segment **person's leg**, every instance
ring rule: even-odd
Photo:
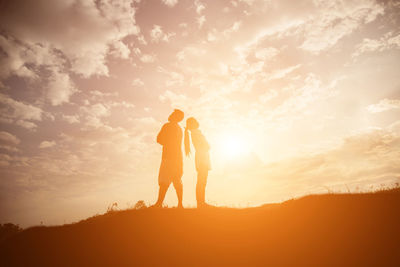
[[[205,191],[208,173],[208,171],[206,170],[199,170],[198,172],[196,188],[196,194],[197,206],[199,207],[204,205],[205,203]]]
[[[181,179],[177,180],[174,180],[173,184],[176,191],[177,196],[178,200],[178,208],[183,208],[182,202],[183,198],[183,187]]]
[[[162,207],[162,206],[164,199],[169,187],[169,184],[164,183],[160,183],[159,188],[158,200],[157,201],[153,206],[154,207]]]

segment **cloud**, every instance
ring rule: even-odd
[[[168,42],[169,42],[170,38],[176,34],[174,33],[167,33],[167,34],[162,31],[162,27],[158,25],[154,25],[151,31],[150,32],[151,41],[155,43],[157,43],[161,41]]]
[[[35,73],[31,70],[26,67],[25,64],[31,62],[25,56],[25,52],[29,49],[26,49],[17,43],[14,39],[5,37],[0,35],[0,48],[5,52],[6,56],[0,54],[0,58],[2,61],[2,65],[0,69],[0,79],[6,78],[12,74],[22,77],[35,78]]]
[[[77,91],[77,90],[74,84],[71,80],[69,75],[56,70],[55,69],[49,79],[48,86],[47,97],[52,105],[55,106],[65,103],[69,102],[69,100],[73,93]]]
[[[201,1],[197,0],[194,1],[194,3],[196,8],[196,12],[199,16],[205,8],[205,6]]]
[[[39,148],[44,149],[44,148],[48,148],[52,147],[56,145],[56,142],[54,141],[42,141],[39,146]]]
[[[312,16],[304,25],[305,40],[300,46],[301,49],[317,54],[332,47],[340,40],[354,31],[362,25],[373,21],[380,15],[384,15],[384,5],[371,1],[363,1],[359,2],[355,1],[341,2],[319,0],[321,1],[315,1],[316,6],[321,10],[319,14]]]
[[[143,54],[140,58],[140,60],[144,63],[152,63],[156,61],[156,55],[152,54]]]
[[[0,145],[0,149],[1,149],[11,152],[19,152],[21,151],[17,148],[13,146],[5,145]]]
[[[288,67],[283,69],[279,69],[272,72],[273,73],[266,74],[266,79],[264,80],[271,80],[284,78],[287,75],[291,73],[297,69],[301,67],[301,64],[296,64],[298,65]]]
[[[349,187],[352,191],[361,190],[371,190],[371,186],[375,186],[376,190],[383,184],[390,185],[399,181],[400,173],[400,159],[397,155],[399,150],[400,137],[387,131],[377,130],[356,134],[345,138],[342,143],[338,146],[321,153],[299,157],[292,158],[266,165],[263,174],[258,172],[259,177],[268,177],[271,186],[277,183],[280,188],[287,188],[291,194],[301,195],[310,192],[326,192],[326,187],[330,188],[334,191],[346,191]],[[264,186],[269,186],[267,181]]]
[[[126,102],[127,101],[123,101],[119,102],[114,102],[110,103],[110,106],[113,107],[117,107],[130,108],[134,108],[135,106],[134,104]]]
[[[265,103],[274,98],[278,96],[278,92],[275,90],[269,90],[263,94],[259,96],[259,101],[260,99],[261,103]]]
[[[112,49],[110,53],[112,55],[117,58],[128,59],[131,52],[127,45],[125,44],[121,41],[117,41],[112,44]]]
[[[169,7],[174,7],[178,2],[178,0],[162,0],[163,3]]]
[[[97,103],[88,107],[81,107],[81,111],[82,110],[86,113],[91,116],[100,117],[108,116],[110,113],[109,109],[107,107],[100,103]]]
[[[97,6],[92,2],[77,2],[73,4],[69,2],[58,3],[54,2],[38,1],[34,4],[17,1],[10,6],[3,9],[8,11],[2,15],[2,25],[7,25],[7,31],[17,39],[24,41],[29,46],[35,43],[42,43],[60,51],[68,58],[72,65],[72,70],[86,77],[96,74],[104,75],[108,72],[104,60],[110,46],[118,42],[124,37],[131,34],[135,34],[139,31],[134,21],[135,9],[131,7],[129,1],[100,1]],[[43,8],[34,8],[39,5]],[[14,17],[19,17],[19,20],[15,20]],[[53,27],[47,27],[50,23]],[[68,18],[75,18],[72,20]]]
[[[240,21],[235,21],[232,26],[226,29],[221,32],[214,28],[210,31],[208,32],[207,39],[209,42],[213,42],[217,41],[226,40],[230,38],[233,33],[238,32],[240,27],[241,27],[242,22]]]
[[[206,19],[204,15],[202,16],[201,16],[196,19],[199,29],[201,29],[206,21]]]
[[[80,122],[79,117],[78,115],[65,115],[63,114],[62,116],[63,120],[64,120],[71,124],[78,123]]]
[[[22,141],[19,138],[14,135],[4,131],[0,131],[0,140],[4,141],[5,142],[11,143],[15,145],[17,145]]]
[[[80,108],[80,109],[85,115],[86,121],[85,125],[91,127],[98,128],[107,126],[102,122],[102,118],[110,116],[111,113],[110,108],[100,103],[97,103],[92,105],[86,107],[86,106]]]
[[[383,36],[379,39],[371,39],[365,38],[361,43],[356,46],[356,50],[352,55],[352,57],[358,57],[364,53],[373,52],[377,51],[380,52],[392,49],[400,49],[400,34],[399,34],[395,36],[394,37],[392,32],[388,32]]]
[[[6,78],[11,75],[15,75],[32,78],[40,77],[41,68],[48,69],[53,72],[50,79],[48,96],[53,106],[68,102],[69,98],[74,92],[69,72],[73,72],[86,78],[96,75],[108,75],[109,71],[105,61],[109,52],[115,57],[128,58],[129,50],[121,40],[130,35],[135,35],[139,33],[139,29],[135,21],[135,15],[136,9],[132,6],[130,1],[113,1],[109,0],[93,1],[75,1],[51,2],[40,0],[31,3],[21,0],[17,0],[12,3],[4,3],[0,12],[0,23],[2,27],[3,33],[0,37],[0,47],[6,52],[2,59],[4,63],[0,72],[0,78]]]
[[[165,85],[168,87],[173,86],[182,86],[184,83],[184,76],[180,73],[173,71],[169,71],[161,67],[158,67],[157,70],[159,72],[167,75],[169,78],[165,81]]]
[[[279,50],[273,47],[264,47],[266,48],[261,48],[256,50],[255,53],[255,57],[260,60],[269,60],[273,58],[274,57],[279,54]]]
[[[2,122],[11,123],[16,122],[16,124],[29,129],[35,128],[37,125],[30,121],[41,121],[44,113],[43,110],[38,107],[15,100],[6,95],[0,93],[0,103],[3,105],[0,107],[1,113],[0,118]]]
[[[170,100],[171,106],[178,108],[184,107],[186,106],[188,102],[188,98],[183,94],[177,94],[169,90],[166,90],[164,94],[159,96],[160,101],[165,102]]]
[[[139,78],[137,78],[133,80],[132,83],[133,86],[141,87],[144,86],[144,82]]]
[[[37,128],[37,124],[34,123],[29,121],[21,120],[17,120],[15,123],[15,125],[17,125],[30,130],[35,130],[33,129]]]
[[[302,82],[304,84],[300,87],[290,87],[286,89],[292,91],[292,94],[284,100],[285,101],[269,113],[269,119],[270,119],[279,123],[283,123],[289,125],[291,120],[295,120],[309,112],[313,110],[313,106],[314,104],[334,96],[337,80],[334,80],[327,84],[324,84],[316,74],[310,73],[304,79]]]
[[[378,103],[374,104],[368,106],[367,109],[370,113],[379,113],[390,110],[396,109],[400,109],[400,99],[385,99],[387,98],[380,100]]]

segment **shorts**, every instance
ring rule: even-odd
[[[160,166],[158,181],[159,185],[164,184],[162,185],[166,185],[170,186],[171,182],[175,185],[179,185],[183,183],[181,179],[183,174],[183,164],[178,162],[170,162],[167,160],[163,159]]]

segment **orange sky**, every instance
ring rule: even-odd
[[[146,1],[24,1],[0,1],[0,173],[0,223],[12,222],[27,226],[43,223],[56,224],[75,221],[104,211],[112,202],[118,202],[120,208],[126,208],[141,199],[153,204],[157,193],[157,176],[162,148],[154,142],[157,133],[174,107],[182,109],[187,117],[194,116],[200,123],[200,128],[210,143],[212,165],[207,188],[207,200],[215,205],[244,206],[280,201],[303,194],[339,191],[369,190],[399,182],[400,172],[400,4],[396,1],[263,1],[259,0],[209,1],[158,0]],[[184,206],[194,206],[195,175],[193,157],[184,161]],[[176,205],[175,193],[170,189],[165,202],[169,205]]]

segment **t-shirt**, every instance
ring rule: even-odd
[[[177,123],[169,122],[164,124],[159,133],[157,137],[157,142],[163,146],[162,159],[164,161],[172,162],[182,164],[183,160],[182,153],[182,129]]]
[[[191,134],[193,145],[194,146],[196,151],[195,155],[195,159],[196,169],[199,170],[210,170],[211,166],[209,156],[209,151],[210,147],[209,144],[204,136],[199,129],[195,129],[191,130]]]

